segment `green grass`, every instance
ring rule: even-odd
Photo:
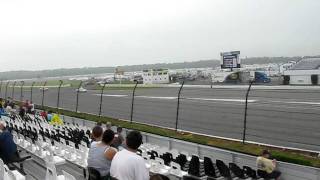
[[[137,130],[158,135],[172,138],[200,144],[224,149],[256,156],[260,154],[264,149],[270,150],[274,158],[280,161],[302,165],[320,168],[320,160],[315,153],[304,152],[302,151],[287,150],[270,147],[262,146],[254,144],[248,144],[250,143],[243,144],[240,142],[227,140],[201,135],[194,134],[183,132],[177,132],[173,130],[164,128],[156,127],[151,125],[147,125],[133,122],[133,123],[112,118],[106,117],[101,117],[94,115],[83,113],[78,113],[71,111],[59,109],[58,113],[65,115],[84,119],[97,122],[105,123],[109,121],[114,125],[121,126],[125,128]],[[57,109],[48,107],[44,107],[44,109],[49,110],[56,112]],[[39,105],[37,108],[42,109]]]

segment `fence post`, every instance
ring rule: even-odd
[[[78,112],[78,108],[79,96],[80,91],[79,90],[82,85],[83,82],[81,80],[77,90],[76,103],[76,111],[74,112]]]
[[[23,99],[23,91],[24,81],[21,81],[20,92],[20,100],[22,103]]]
[[[211,90],[213,87],[213,83],[212,74],[210,72],[210,86]]]
[[[182,89],[184,85],[184,81],[183,81],[180,87],[178,94],[177,108],[176,115],[176,121],[175,128],[176,132],[178,129],[178,125],[179,115],[180,101],[180,97]]]
[[[59,80],[60,84],[59,83],[58,89],[57,102],[57,112],[59,108],[60,97],[60,93],[61,87],[63,83],[63,81],[61,80]]]
[[[101,117],[102,109],[103,96],[105,87],[107,83],[104,83],[101,91],[100,100],[99,114],[99,117]]]
[[[132,124],[133,119],[133,115],[134,105],[134,100],[136,88],[138,84],[138,82],[137,80],[133,90],[132,98],[131,111],[130,121]]]
[[[47,83],[47,81],[45,81],[42,88],[42,103],[41,104],[43,110],[44,108],[44,99],[45,87]]]
[[[35,83],[34,81],[31,86],[30,97],[30,101],[33,102],[33,87]]]
[[[0,86],[0,97],[2,97],[2,87],[3,81],[1,79]]]
[[[243,139],[242,143],[245,144],[246,138],[246,133],[247,121],[247,117],[248,101],[249,93],[251,89],[251,87],[254,82],[255,81],[250,81],[249,84],[249,86],[247,90],[246,97],[245,105],[244,120],[243,135]]]
[[[7,92],[8,86],[10,82],[8,81],[7,81],[5,89],[5,100],[7,100]]]
[[[14,91],[16,83],[16,81],[14,81],[12,88],[12,99],[14,102]]]

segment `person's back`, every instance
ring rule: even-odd
[[[111,175],[116,178],[120,180],[144,180],[149,179],[149,176],[146,168],[144,159],[136,154],[136,153],[126,150],[128,149],[123,149],[123,150],[117,153],[114,158],[112,162],[111,171]]]
[[[264,171],[268,173],[270,173],[274,170],[274,166],[272,162],[273,161],[262,156],[261,156],[257,158],[257,168],[260,170]]]
[[[4,108],[2,107],[0,107],[0,119],[2,115],[3,116],[6,116],[7,114]]]
[[[111,164],[111,162],[117,152],[115,148],[110,147],[110,143],[111,144],[114,137],[114,132],[111,130],[106,130],[103,134],[101,141],[93,142],[91,144],[90,151],[89,149],[88,164],[88,168],[92,168],[98,171],[99,172],[102,179],[108,179],[110,175],[109,175]],[[98,126],[98,127],[102,128],[99,126]]]
[[[5,129],[5,127],[3,123],[0,123],[0,130],[2,131],[0,134],[0,155],[1,159],[5,162],[9,161],[15,154],[17,151],[17,147],[13,140],[13,136],[12,135],[9,131]]]
[[[149,172],[145,164],[145,160],[141,157],[136,154],[136,152],[139,147],[142,143],[142,137],[139,131],[132,131],[127,135],[126,140],[126,145],[128,149],[124,149],[116,154],[113,159],[111,166],[110,172],[111,176],[119,180],[149,180]]]
[[[264,150],[262,153],[262,155],[258,157],[256,162],[257,164],[258,171],[258,175],[264,178],[272,179],[276,179],[276,180],[280,179],[281,173],[280,171],[275,170],[276,168],[276,162],[275,160],[271,160],[269,159],[271,154],[270,153],[268,150]]]
[[[111,164],[111,161],[107,160],[104,155],[104,152],[109,148],[111,147],[106,145],[104,146],[98,146],[98,143],[96,142],[92,143],[91,142],[91,146],[89,150],[88,161],[88,167],[91,167],[95,169],[99,172],[101,176],[105,176],[109,173]]]

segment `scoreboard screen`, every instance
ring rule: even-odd
[[[230,52],[223,52],[219,55],[221,55],[221,67],[222,69],[233,68],[240,68],[240,60],[239,55],[240,57],[240,51],[234,51]]]

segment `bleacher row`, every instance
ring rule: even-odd
[[[57,166],[67,163],[72,164],[82,169],[83,179],[88,179],[87,160],[90,143],[91,128],[68,123],[62,126],[49,125],[47,121],[40,116],[27,114],[24,119],[17,115],[2,118],[6,123],[13,135],[15,143],[24,151],[31,155],[34,160],[45,165],[46,171],[45,179],[56,180],[72,180],[79,179],[63,170],[61,175],[57,175],[56,165]],[[140,147],[137,153],[145,159],[146,167],[150,170],[150,174],[162,174],[167,176],[171,179],[182,179],[189,180],[206,179],[210,180],[217,179],[260,179],[254,169],[248,166],[239,167],[236,163],[226,163],[218,159],[214,162],[208,156],[201,159],[196,155],[191,155],[187,152],[180,152],[176,149],[170,149],[153,144],[144,143]],[[22,180],[26,178],[23,169],[19,169],[20,173],[16,170],[10,171],[2,162],[1,167],[1,176],[11,179]]]

